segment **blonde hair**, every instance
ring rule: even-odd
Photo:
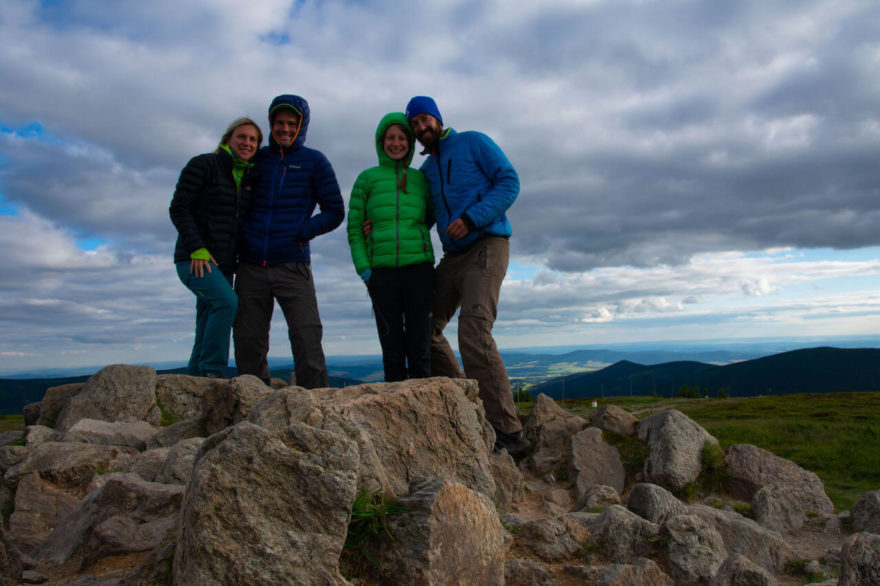
[[[247,125],[253,126],[256,130],[258,139],[257,148],[261,146],[263,139],[263,135],[259,125],[251,119],[247,117],[242,117],[235,120],[231,123],[222,137],[215,152],[219,152],[221,146],[228,144],[236,128],[240,126]]]

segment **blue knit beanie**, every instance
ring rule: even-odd
[[[431,97],[423,96],[416,96],[411,99],[407,105],[405,113],[407,121],[411,121],[412,118],[421,114],[429,114],[438,120],[442,126],[443,121],[438,108],[435,102]]]

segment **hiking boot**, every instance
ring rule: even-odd
[[[208,378],[221,379],[228,379],[230,378],[226,373],[218,371],[210,371],[206,372],[204,376]]]
[[[522,431],[508,434],[496,431],[496,439],[493,452],[498,453],[502,450],[506,450],[514,458],[526,455],[531,450],[531,443],[524,436]]]

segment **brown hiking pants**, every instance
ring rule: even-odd
[[[507,238],[488,236],[479,240],[461,254],[445,254],[434,272],[435,293],[433,307],[433,330],[431,354],[431,376],[465,377],[478,380],[479,394],[485,408],[488,420],[496,430],[505,433],[515,433],[523,430],[517,415],[507,373],[492,334],[493,325],[496,318],[501,285],[507,270],[509,255],[509,242]],[[458,344],[464,370],[462,375],[456,356],[442,332],[459,307]]]

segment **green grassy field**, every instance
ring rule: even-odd
[[[23,430],[24,428],[24,419],[23,415],[0,415],[0,433],[8,431]]]
[[[598,405],[615,404],[641,418],[668,408],[675,408],[692,418],[718,439],[723,447],[743,443],[755,445],[794,462],[819,476],[838,512],[849,509],[863,493],[880,488],[880,393],[833,393],[829,394],[799,394],[727,399],[668,399],[644,397],[619,397],[600,400]],[[591,400],[566,401],[564,405],[568,410],[588,418]]]

